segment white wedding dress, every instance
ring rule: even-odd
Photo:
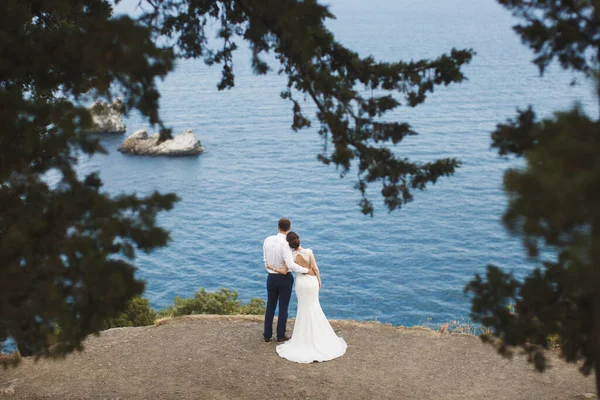
[[[314,276],[296,273],[295,287],[298,303],[297,313],[292,336],[290,340],[276,347],[279,356],[298,363],[310,363],[316,361],[326,361],[341,357],[346,351],[347,345],[343,338],[338,337],[329,323],[320,305],[318,279]],[[298,253],[308,261],[313,250],[303,249],[292,253],[295,258]]]

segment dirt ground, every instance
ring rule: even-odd
[[[376,323],[361,323],[349,321],[332,321],[332,325],[348,344],[348,351],[342,358],[322,363],[298,364],[279,358],[275,351],[276,344],[262,342],[262,317],[190,316],[166,321],[158,326],[111,329],[87,340],[85,350],[58,361],[25,359],[17,369],[0,370],[0,399],[255,399],[494,399],[589,399],[595,391],[593,377],[583,377],[575,366],[555,358],[545,373],[538,373],[520,355],[511,360],[503,359],[489,346],[472,336],[442,334],[423,329],[386,326]]]

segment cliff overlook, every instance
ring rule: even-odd
[[[84,351],[57,361],[25,359],[17,369],[0,370],[0,399],[267,399],[511,399],[576,399],[593,398],[594,382],[592,377],[583,377],[576,367],[552,356],[550,368],[543,374],[538,373],[519,354],[511,360],[504,359],[475,336],[443,334],[424,329],[397,327],[370,322],[332,321],[332,327],[349,343],[348,351],[342,358],[325,363],[297,364],[279,358],[275,351],[275,343],[262,343],[262,316],[218,316],[202,315],[167,319],[152,326],[132,328],[114,328],[87,339]],[[290,320],[289,333],[294,321]]]

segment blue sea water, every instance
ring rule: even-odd
[[[78,168],[83,175],[98,170],[108,193],[176,192],[182,199],[171,212],[160,215],[160,225],[171,231],[172,240],[168,247],[146,254],[140,252],[135,262],[139,278],[146,281],[145,295],[156,309],[171,304],[176,296],[190,296],[201,287],[212,291],[224,287],[239,290],[241,300],[266,296],[262,248],[264,238],[275,233],[278,218],[289,217],[304,246],[313,249],[324,279],[320,302],[328,318],[389,322],[396,325],[416,325],[428,320],[434,324],[469,317],[470,303],[463,289],[476,273],[484,273],[486,264],[495,264],[522,277],[536,265],[526,259],[519,238],[509,236],[499,222],[507,202],[502,189],[503,171],[519,162],[501,158],[490,147],[490,133],[498,123],[516,115],[516,108],[532,104],[544,118],[579,101],[587,112],[598,115],[592,85],[583,78],[553,67],[541,78],[530,51],[510,28],[517,21],[493,0],[329,0],[330,8],[337,18],[327,23],[340,41],[362,55],[388,61],[433,58],[453,48],[473,48],[478,54],[465,70],[468,82],[438,89],[418,108],[403,107],[387,118],[408,122],[421,134],[404,140],[397,148],[397,154],[421,161],[457,156],[464,164],[453,177],[443,178],[423,192],[415,192],[415,200],[398,211],[388,213],[377,194],[377,184],[370,193],[377,206],[374,218],[362,215],[357,204],[361,197],[353,187],[357,176],[351,173],[341,180],[337,169],[321,164],[316,157],[324,145],[314,128],[293,133],[291,105],[279,96],[287,81],[274,73],[260,77],[252,75],[248,49],[240,49],[235,60],[236,88],[221,93],[216,89],[220,68],[205,66],[201,60],[180,60],[175,71],[160,84],[162,117],[177,133],[191,127],[207,151],[199,157],[173,158],[132,157],[116,151],[125,136],[148,125],[137,115],[127,117],[128,134],[106,137],[101,141],[110,154],[81,159]],[[134,2],[123,2],[118,11],[132,13]],[[289,311],[295,315],[295,298]],[[579,85],[569,85],[577,77]]]
[[[99,171],[108,192],[175,192],[182,198],[173,211],[160,216],[160,224],[171,231],[172,241],[167,248],[137,257],[138,276],[147,282],[146,295],[157,309],[171,304],[175,296],[189,296],[202,287],[212,291],[224,287],[238,290],[242,299],[265,296],[265,273],[262,261],[262,240],[275,232],[277,219],[288,216],[305,246],[313,249],[323,274],[322,305],[328,318],[374,320],[404,325],[420,324],[428,319],[434,324],[469,317],[470,304],[462,289],[476,273],[484,273],[486,264],[495,264],[522,276],[535,266],[525,256],[519,238],[509,236],[499,221],[507,203],[502,190],[502,173],[517,162],[501,158],[490,147],[490,133],[498,123],[516,115],[516,108],[532,104],[542,117],[580,102],[589,113],[598,113],[590,82],[554,67],[541,78],[530,51],[511,29],[516,20],[493,0],[371,0],[336,0],[328,2],[337,19],[327,23],[342,43],[364,55],[387,61],[433,58],[454,48],[473,48],[478,54],[465,70],[469,80],[462,84],[440,88],[418,108],[403,107],[387,118],[409,122],[421,135],[404,140],[397,148],[397,154],[422,161],[455,156],[464,162],[454,177],[444,178],[423,192],[416,192],[414,201],[400,210],[389,214],[377,195],[378,187],[373,185],[372,196],[378,206],[374,218],[359,213],[359,194],[353,187],[357,176],[351,173],[341,180],[335,168],[321,164],[316,158],[323,144],[314,128],[294,133],[291,129],[291,105],[279,97],[286,78],[273,73],[263,77],[251,74],[249,51],[241,49],[235,60],[236,88],[221,93],[215,89],[221,70],[205,66],[201,60],[179,61],[176,69],[161,85],[161,114],[176,133],[191,127],[207,150],[202,156],[185,158],[150,158],[126,156],[116,151],[124,136],[111,136],[102,140],[110,154],[80,161],[81,173]],[[134,114],[126,122],[130,133],[146,125]],[[577,77],[580,85],[569,85]],[[295,314],[295,299],[290,311]]]

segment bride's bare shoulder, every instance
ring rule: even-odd
[[[313,253],[313,251],[309,248],[302,248],[302,249],[299,253],[304,255],[308,255],[307,256]]]

